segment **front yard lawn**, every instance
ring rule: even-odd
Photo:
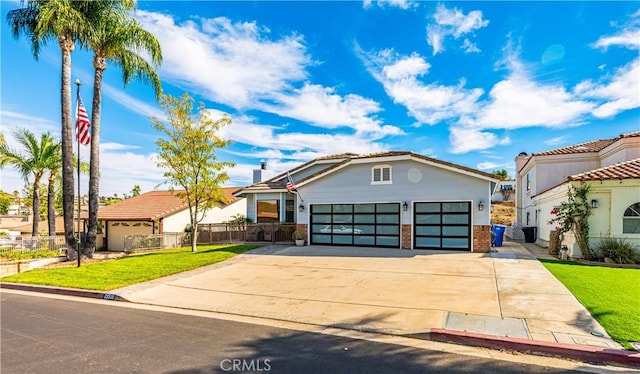
[[[243,252],[259,247],[258,245],[214,245],[198,246],[198,252],[192,252],[190,247],[125,257],[117,259],[83,265],[79,268],[75,267],[66,267],[47,269],[38,269],[2,278],[0,281],[85,289],[106,291],[170,275],[223,261]]]
[[[594,266],[567,261],[541,260],[544,266],[559,280],[563,283],[586,308],[599,323],[603,326],[613,339],[621,343],[627,348],[632,348],[628,341],[640,342],[640,269],[618,268]]]

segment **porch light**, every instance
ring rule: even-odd
[[[304,206],[301,202],[298,207],[299,212],[304,212]]]
[[[481,200],[478,204],[478,209],[479,211],[483,211],[484,207],[484,204]]]
[[[591,207],[594,208],[598,208],[598,200],[593,199],[592,201],[591,199]]]
[[[408,204],[405,200],[402,204],[403,211],[408,211]]]

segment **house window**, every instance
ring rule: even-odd
[[[377,165],[372,168],[372,175],[371,184],[392,184],[392,175],[391,166],[387,165]]]
[[[625,210],[623,218],[623,233],[636,233],[636,234],[640,233],[640,201],[630,206]]]
[[[257,223],[270,223],[279,222],[279,213],[280,209],[279,205],[280,201],[278,200],[261,200],[257,202]]]
[[[527,173],[526,178],[526,190],[529,191],[531,190],[531,177],[530,173]]]

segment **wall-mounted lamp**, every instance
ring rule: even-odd
[[[298,207],[299,212],[304,212],[304,206],[301,202]]]
[[[594,208],[598,208],[598,200],[593,199],[592,201],[591,199],[591,207]]]
[[[402,204],[403,211],[408,211],[408,204],[405,200]]]
[[[479,211],[483,211],[484,207],[484,204],[481,200],[478,204],[478,209]]]

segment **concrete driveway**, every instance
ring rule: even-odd
[[[432,328],[442,328],[563,343],[592,345],[613,348],[619,347],[568,290],[547,271],[524,247],[514,242],[506,242],[497,253],[485,254],[476,253],[319,246],[265,248],[239,255],[228,261],[204,268],[117,290],[116,294],[132,302],[202,310],[319,325],[403,335],[428,332]],[[592,336],[592,331],[604,334],[604,338]]]

